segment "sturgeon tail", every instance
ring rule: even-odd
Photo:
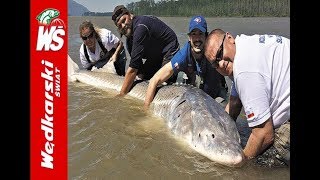
[[[76,78],[72,76],[75,72],[79,71],[79,66],[73,61],[69,55],[68,56],[68,81],[72,81],[72,82],[76,81]]]

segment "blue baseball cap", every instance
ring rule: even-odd
[[[203,16],[197,15],[199,16],[193,16],[191,19],[189,26],[189,33],[196,28],[197,28],[201,31],[205,33],[206,31],[207,33],[207,23]]]

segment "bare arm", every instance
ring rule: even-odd
[[[173,74],[174,72],[171,65],[171,62],[169,62],[162,67],[162,68],[157,71],[155,75],[151,78],[148,86],[144,103],[144,108],[147,109],[152,101],[155,95],[156,89],[158,85],[164,82],[170,78]]]
[[[110,58],[112,62],[115,62],[118,58],[119,54],[123,48],[123,42],[121,40],[117,43],[117,47],[114,53],[111,58]]]
[[[134,81],[138,71],[139,70],[129,67],[125,75],[125,78],[119,95],[122,96],[126,95],[129,91]]]
[[[225,108],[225,110],[231,117],[235,122],[240,113],[242,108],[242,104],[240,99],[239,97],[230,95],[228,103]]]
[[[245,148],[244,149],[244,154],[247,159],[250,159],[255,157],[261,153],[274,142],[274,134],[273,123],[271,117],[268,120],[262,124],[257,126],[252,129],[252,133],[250,135],[247,143]]]

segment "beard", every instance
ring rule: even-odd
[[[193,43],[194,46],[192,48],[195,53],[198,54],[202,53],[203,49],[203,45],[202,47],[203,42],[201,41],[197,41]],[[198,44],[198,46],[194,45],[197,44]]]
[[[122,29],[118,29],[118,33],[119,31],[121,38],[123,34],[124,35],[127,37],[128,37],[132,34],[130,32],[126,32],[130,29],[131,29],[132,26],[131,23],[129,23],[125,24],[125,25]]]
[[[197,47],[194,47],[193,50],[196,54],[200,54],[202,51],[203,50]]]

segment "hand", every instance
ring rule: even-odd
[[[149,109],[149,105],[145,104],[144,103],[143,109],[144,111],[148,111]]]
[[[116,61],[111,57],[107,63],[114,63]]]
[[[120,93],[115,96],[117,98],[121,98],[125,96],[125,94],[124,94],[120,92]]]
[[[110,58],[108,63],[111,62],[115,63],[113,62],[115,62],[117,58],[115,54]]]
[[[108,64],[114,66],[114,61],[110,59],[106,64]]]
[[[255,157],[250,157],[246,156],[243,152],[243,158],[242,162],[241,162],[235,166],[239,166],[238,167],[245,165],[243,164],[246,164],[251,161],[254,160]]]
[[[135,80],[143,80],[144,79],[144,75],[142,74],[138,74],[137,76],[136,74]]]
[[[143,109],[144,112],[152,114],[152,112],[154,109],[153,110],[153,105],[149,104],[149,105],[144,104]]]
[[[91,70],[92,71],[97,71],[98,70],[96,66],[93,66]]]
[[[108,61],[103,67],[99,69],[101,73],[102,72],[107,72],[113,74],[117,74],[116,71],[114,64],[114,62]]]

